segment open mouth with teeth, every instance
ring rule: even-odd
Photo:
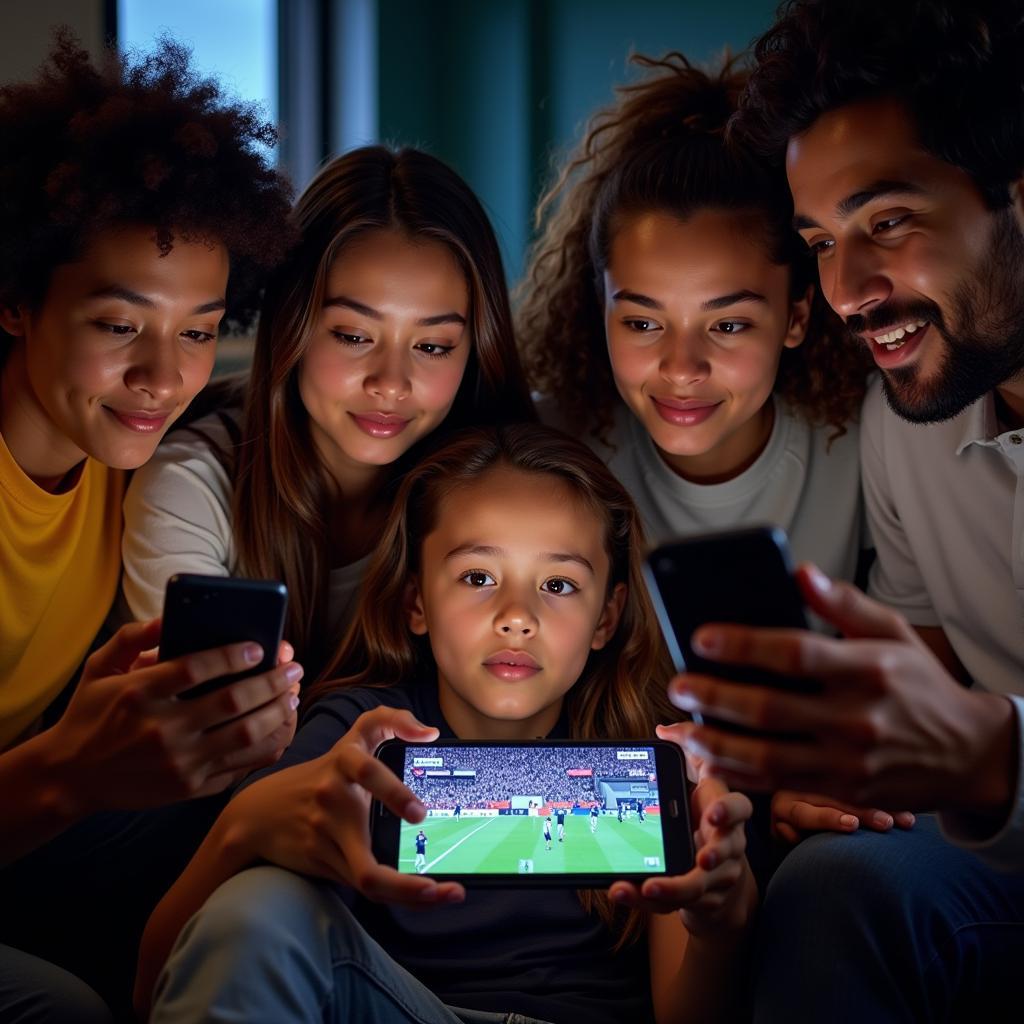
[[[903,324],[884,334],[873,337],[873,342],[889,351],[898,350],[919,330],[927,326],[927,321],[922,320]]]

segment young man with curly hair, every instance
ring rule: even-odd
[[[121,504],[127,472],[141,465],[210,377],[221,320],[249,321],[261,277],[283,255],[288,243],[289,188],[260,151],[275,134],[249,107],[225,102],[215,82],[196,77],[185,50],[165,40],[152,56],[128,61],[110,53],[98,67],[69,36],[60,35],[37,81],[0,88],[0,439],[0,866],[0,1019],[102,1019],[106,1011],[88,990],[46,960],[49,942],[61,934],[77,936],[65,962],[93,955],[112,938],[82,943],[74,904],[49,921],[46,900],[67,881],[107,902],[112,913],[91,926],[110,925],[116,906],[133,900],[130,876],[115,880],[115,870],[144,875],[149,865],[118,859],[119,844],[142,829],[137,816],[103,817],[216,793],[253,768],[270,762],[292,737],[300,668],[292,663],[196,701],[179,702],[175,695],[198,682],[259,659],[242,644],[163,664],[154,662],[160,622],[128,625],[89,657],[64,711],[58,700],[87,656],[115,595],[120,569]],[[168,865],[178,863],[170,852],[186,833],[169,819],[154,831]],[[145,922],[146,900],[138,889],[136,919]]]
[[[794,201],[795,225],[817,262],[823,294],[880,370],[880,383],[864,407],[861,446],[865,493],[877,553],[867,596],[806,566],[799,572],[808,605],[845,639],[717,626],[698,633],[700,648],[724,663],[760,665],[819,680],[823,692],[804,698],[697,676],[677,678],[672,687],[679,705],[740,723],[802,736],[798,742],[694,727],[690,742],[739,787],[789,786],[830,795],[793,801],[782,816],[791,836],[826,827],[831,819],[865,804],[932,812],[907,833],[813,836],[787,857],[768,890],[762,919],[755,1020],[859,1020],[1002,1019],[1018,998],[1024,943],[1024,239],[1022,234],[1024,153],[1024,7],[998,0],[886,3],[877,0],[790,0],[756,48],[756,64],[734,130],[785,165]]]

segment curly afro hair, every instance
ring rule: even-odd
[[[263,275],[284,257],[294,234],[289,222],[291,188],[258,148],[276,143],[276,130],[262,120],[256,106],[226,102],[216,81],[199,77],[191,67],[189,50],[164,37],[152,55],[124,57],[108,50],[98,67],[67,30],[59,30],[37,80],[0,87],[0,289],[0,303],[36,305],[43,301],[53,268],[74,259],[97,233],[129,222],[154,226],[158,250],[166,254],[176,239],[224,243],[231,260],[227,316],[235,327],[246,327],[254,316]]]
[[[779,9],[777,22],[755,43],[755,66],[729,131],[765,155],[781,162],[789,139],[805,131],[824,113],[868,98],[890,96],[905,103],[927,151],[969,173],[992,210],[1010,203],[1008,185],[1020,175],[1024,165],[1024,5],[1014,0],[803,0],[786,0]]]

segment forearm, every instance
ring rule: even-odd
[[[134,996],[135,1008],[143,1020],[147,1017],[154,987],[158,977],[181,931],[185,925],[220,885],[255,861],[247,846],[243,832],[234,821],[230,805],[218,819],[182,874],[156,907],[148,920],[140,945]]]
[[[657,1024],[701,1024],[708,1021],[728,1022],[742,1019],[745,985],[740,983],[746,966],[749,933],[749,929],[740,932],[702,938],[688,935],[682,961],[678,970],[655,995],[655,1017]]]
[[[1005,701],[1010,710],[1010,735],[995,743],[987,772],[992,778],[983,788],[995,794],[995,810],[988,813],[943,812],[940,819],[946,837],[971,850],[997,868],[1019,871],[1024,864],[1024,734],[1024,697]]]
[[[37,848],[64,831],[88,812],[75,790],[73,776],[68,770],[53,741],[52,730],[48,730],[0,755],[0,865],[8,864]]]

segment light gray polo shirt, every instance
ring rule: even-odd
[[[868,519],[878,556],[870,574],[869,593],[898,610],[915,626],[941,626],[978,689],[1024,698],[1024,430],[1000,432],[991,393],[946,422],[926,425],[907,423],[890,410],[878,381],[867,396],[861,426],[861,454]],[[994,862],[1024,868],[1024,699],[1016,699],[1022,763],[1014,812],[1001,833],[984,843],[974,843],[953,820],[943,821],[949,834]]]

